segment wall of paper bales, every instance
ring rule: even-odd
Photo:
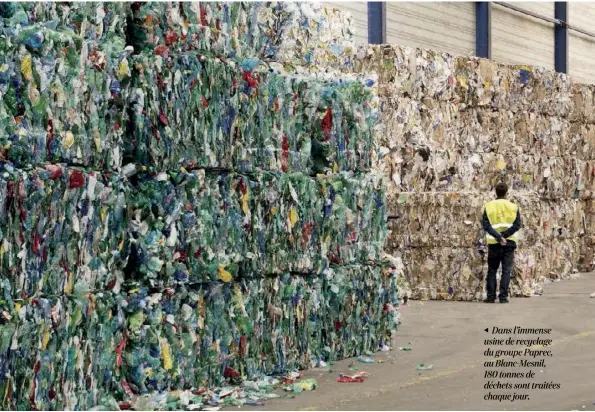
[[[588,270],[593,267],[592,202],[595,187],[593,87],[572,82],[565,75],[526,66],[505,66],[483,59],[453,56],[425,50],[386,45],[369,47],[363,51],[358,70],[378,73],[382,132],[377,135],[383,156],[379,168],[388,180],[387,205],[389,235],[386,252],[402,257],[413,298],[470,300],[482,298],[487,265],[481,230],[481,216],[483,203],[494,198],[493,187],[502,180],[509,185],[512,200],[520,205],[524,226],[516,259],[512,293],[517,296],[528,296],[541,291],[544,279],[561,278],[576,270]]]
[[[374,138],[379,111],[374,78],[356,74],[335,77],[321,68],[352,70],[355,50],[350,17],[309,4],[266,3],[3,3],[0,7],[0,398],[2,409],[87,409],[155,391],[211,387],[233,380],[280,373],[387,347],[398,325],[398,289],[402,267],[397,259],[383,264],[387,209],[384,176],[371,170],[377,151]]]

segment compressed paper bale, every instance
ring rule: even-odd
[[[460,105],[456,103],[437,101],[428,101],[421,103],[409,98],[388,99],[382,98],[382,110],[380,117],[383,128],[382,134],[377,139],[378,145],[383,146],[391,150],[395,150],[406,144],[416,147],[440,146],[445,149],[461,146],[462,139],[456,133],[460,133],[460,128],[455,128],[460,123]]]
[[[515,138],[514,145],[519,146],[523,153],[536,154],[543,156],[555,157],[573,154],[573,146],[571,139],[570,124],[567,119],[552,116],[538,115],[531,113],[520,113],[515,118]]]
[[[593,155],[595,148],[595,126],[591,124],[575,123],[570,124],[570,129],[568,135],[568,143],[567,145],[568,149],[567,153],[572,154],[576,154],[577,158],[584,160],[593,160],[595,155]]]
[[[227,378],[240,377],[250,379],[262,374],[284,373],[297,368],[305,368],[316,364],[321,360],[336,360],[389,344],[392,336],[398,325],[396,275],[391,269],[335,268],[324,278],[283,275],[278,277],[255,279],[225,284],[214,283],[183,287],[152,293],[143,289],[129,293],[125,310],[128,321],[129,338],[124,350],[123,377],[140,393],[156,390],[196,388],[221,384]]]
[[[496,112],[482,109],[471,109],[460,111],[458,105],[443,103],[431,106],[416,103],[408,99],[403,99],[396,102],[384,102],[383,120],[385,128],[381,143],[391,149],[409,145],[419,150],[425,148],[431,151],[455,151],[469,154],[482,153],[501,153],[508,156],[515,154],[533,154],[553,156],[560,156],[573,147],[568,144],[569,124],[565,119],[527,113],[516,115],[509,111]]]
[[[595,201],[592,199],[581,201],[584,205],[584,218],[583,225],[585,237],[584,242],[590,246],[595,244],[590,240],[595,238],[592,236],[595,236]]]
[[[378,71],[380,75],[380,85],[381,95],[397,96],[404,95],[420,102],[427,98],[436,100],[457,101],[466,106],[475,107],[485,107],[501,110],[510,110],[514,112],[533,111],[540,113],[565,117],[569,116],[573,106],[571,99],[571,86],[567,76],[543,69],[526,66],[511,66],[499,65],[488,60],[471,57],[453,57],[445,53],[399,46],[383,45],[365,47],[358,56],[356,67],[361,71]]]
[[[78,45],[70,41],[65,47],[58,47],[45,56],[30,53],[23,47],[12,49],[0,59],[5,63],[0,68],[0,90],[3,100],[0,110],[0,141],[3,147],[0,151],[0,156],[19,166],[49,162],[60,162],[104,169],[118,169],[122,161],[121,148],[126,119],[126,113],[123,100],[126,95],[130,73],[125,53],[113,58],[95,47],[94,42],[84,42]]]
[[[416,150],[410,146],[399,151],[391,153],[382,159],[390,164],[384,166],[384,171],[389,174],[389,192],[409,191],[470,191],[477,190],[485,192],[492,192],[495,185],[501,181],[507,183],[510,189],[518,191],[533,191],[550,198],[572,197],[580,187],[576,181],[580,170],[586,170],[584,166],[573,158],[559,157],[550,158],[543,156],[523,154],[470,153],[447,152],[439,150],[421,149]],[[588,181],[583,190],[588,191]],[[584,171],[581,176],[586,176]]]
[[[525,66],[509,66],[495,63],[488,60],[474,57],[456,57],[457,64],[455,72],[457,83],[457,94],[463,103],[471,107],[484,107],[502,111],[509,110],[515,113],[534,112],[548,115],[565,117],[569,116],[573,106],[571,100],[571,85],[566,75],[540,68]]]
[[[509,82],[510,86],[510,94],[507,100],[508,106],[513,112],[534,111],[551,116],[567,117],[571,114],[573,107],[571,96],[571,84],[567,75],[543,68],[527,66],[509,66],[510,74]]]
[[[448,246],[455,247],[473,247],[476,243],[481,234],[481,215],[485,197],[474,193],[453,193],[401,193],[397,199],[389,199],[388,202],[391,219],[387,225],[390,234],[387,240],[387,248],[431,246],[440,247]]]
[[[351,263],[380,262],[386,236],[385,224],[386,220],[384,181],[381,175],[375,174],[360,175],[347,173],[317,178],[324,201],[324,208],[321,232],[322,254],[326,256],[330,262],[337,264]]]
[[[463,150],[469,153],[486,153],[493,152],[507,155],[518,154],[528,154],[552,157],[567,156],[572,148],[569,141],[570,124],[566,119],[527,112],[515,114],[510,111],[495,111],[484,109],[470,109],[460,113],[457,121],[447,133],[448,139],[441,141],[437,139],[432,139],[432,145],[444,149]]]
[[[125,323],[118,301],[118,296],[110,293],[96,294],[83,294],[66,297],[36,298],[24,300],[12,300],[5,295],[1,304],[3,313],[0,323],[0,367],[2,374],[0,389],[3,394],[1,405],[4,410],[38,409],[43,410],[87,410],[98,405],[111,393],[118,378],[114,369],[120,365],[121,344],[125,339]]]
[[[452,247],[415,248],[393,253],[402,253],[405,270],[405,276],[411,286],[413,299],[454,300],[479,300],[485,297],[485,279],[487,275],[487,254],[481,255],[476,248],[453,248]],[[565,277],[570,273],[579,257],[578,242],[572,239],[552,243],[551,249],[540,245],[521,247],[515,252],[514,275],[511,279],[511,296],[529,296],[542,291],[544,281],[551,278]]]
[[[574,189],[573,194],[577,194],[582,199],[591,199],[595,197],[595,161],[591,160],[585,161],[576,160],[575,166],[577,170],[574,181],[572,183],[571,189]]]
[[[573,104],[573,109],[569,118],[573,121],[591,124],[595,123],[595,86],[583,84],[572,84],[572,90],[571,97]]]
[[[392,217],[387,226],[391,232],[387,241],[387,247],[392,248],[415,247],[474,247],[479,240],[486,242],[482,227],[482,214],[485,203],[494,199],[493,193],[456,192],[450,193],[429,193],[401,193],[397,199],[389,199],[388,203]],[[522,228],[518,235],[520,246],[533,245],[578,236],[582,231],[585,214],[581,203],[576,200],[563,200],[553,201],[541,200],[536,194],[510,193],[508,198],[519,206],[522,219]]]
[[[580,257],[580,239],[559,239],[551,243],[528,248],[520,248],[518,252],[519,256],[514,258],[519,262],[515,262],[515,269],[520,277],[528,282],[529,279],[539,280],[541,278],[548,279],[565,278],[575,269]]]
[[[506,110],[509,91],[509,85],[508,81],[509,73],[507,67],[486,59],[468,56],[456,57],[456,65],[455,74],[457,81],[456,89],[458,97],[465,106],[476,107],[500,109]]]
[[[458,120],[448,132],[448,139],[444,142],[447,146],[442,149],[464,150],[469,153],[484,153],[508,151],[514,150],[515,136],[513,113],[508,111],[494,112],[488,109],[468,109],[460,114]]]
[[[127,240],[127,226],[125,216],[127,189],[120,177],[116,175],[111,176],[53,165],[26,171],[4,167],[0,175],[0,255],[1,279],[10,282],[12,296],[24,298],[41,294],[50,295],[70,294],[74,292],[104,289],[118,289],[123,280],[123,270],[126,263],[125,244]]]
[[[410,285],[412,290],[411,298],[418,299],[477,300],[483,296],[484,285],[482,281],[487,266],[483,265],[482,255],[474,248],[452,248],[448,247],[409,249],[402,251],[403,262],[405,267],[405,277]],[[389,253],[395,253],[389,249]]]
[[[395,100],[384,100],[382,118],[385,127],[378,143],[393,150],[404,145],[411,145],[417,148],[425,147],[433,150],[465,151],[469,153],[486,153],[493,152],[509,154],[535,154],[553,156],[565,155],[581,142],[569,142],[570,126],[566,119],[530,113],[515,114],[510,111],[493,111],[489,109],[474,109],[460,110],[460,105],[443,102],[427,105],[406,98]]]
[[[417,49],[404,46],[382,45],[369,45],[363,49],[356,65],[359,70],[368,72],[379,71],[381,95],[400,96],[405,95],[420,102],[425,98],[447,101],[453,99],[456,80],[453,72],[454,66],[454,60],[450,55],[429,50]]]
[[[588,245],[583,238],[583,241],[581,242],[580,251],[580,257],[577,265],[577,269],[582,272],[592,272],[595,268],[595,248],[593,247],[594,243],[591,238]]]
[[[424,192],[431,191],[466,191],[474,189],[492,190],[494,184],[502,179],[503,171],[485,165],[490,158],[494,158],[494,154],[476,154],[465,158],[459,153],[451,151],[435,150],[428,148],[421,148],[417,149],[411,146],[406,146],[401,151],[391,153],[383,157],[383,162],[388,163],[383,170],[388,174],[389,184],[388,193],[397,193],[401,191],[409,192],[414,191]]]
[[[126,17],[128,5],[124,3],[108,2],[86,2],[82,3],[72,2],[24,2],[22,3],[14,3],[16,7],[10,15],[3,15],[6,26],[12,27],[16,24],[27,26],[34,23],[42,22],[46,24],[55,26],[58,30],[71,33],[87,40],[109,41],[116,37],[124,38],[126,34]]]
[[[383,98],[382,103],[383,109],[381,115],[381,122],[384,128],[382,135],[379,136],[378,144],[389,149],[394,149],[398,148],[406,141],[410,139],[414,139],[425,131],[422,125],[421,112],[421,105],[417,102],[408,98],[384,100]]]
[[[149,2],[151,3],[134,3],[131,8],[131,30],[133,44],[142,49],[170,48],[174,52],[200,49],[225,57],[239,58],[255,56],[291,64],[307,65],[348,66],[352,64],[355,53],[353,38],[353,23],[351,17],[337,10],[328,10],[317,4],[299,4],[275,2],[256,3],[192,2],[178,4]]]

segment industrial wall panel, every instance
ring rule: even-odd
[[[595,72],[593,69],[595,66],[595,39],[576,32],[570,31],[569,34],[569,65],[568,70],[569,74],[574,81],[585,83],[595,83]]]
[[[386,6],[387,16],[387,43],[404,45],[429,49],[446,52],[455,55],[467,55],[475,53],[475,3],[469,2],[387,2]]]
[[[497,5],[492,4],[492,57],[495,61],[507,64],[516,64],[538,66],[554,70],[554,27],[553,23],[546,22]],[[553,17],[553,3],[518,3],[514,3],[515,6],[525,8],[537,13]]]
[[[572,26],[584,29],[589,31],[593,31],[593,23],[595,20],[595,4],[588,2],[568,2],[568,18],[569,22]]]
[[[595,72],[593,69],[595,66],[595,38],[590,37],[572,30],[569,30],[569,74],[573,80],[586,83],[595,83]],[[581,3],[569,2],[568,18],[571,26],[581,28],[591,32],[595,31],[592,24],[595,20],[595,4],[591,3]]]
[[[554,18],[555,14],[555,7],[554,2],[510,2],[515,6],[547,17]]]
[[[355,39],[358,44],[368,44],[368,25],[367,2],[322,2],[321,4],[325,7],[338,9],[342,11],[350,13],[353,18],[356,32],[355,33]]]

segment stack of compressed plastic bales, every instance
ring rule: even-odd
[[[388,243],[389,252],[403,257],[409,283],[415,298],[471,300],[483,298],[487,267],[481,222],[483,204],[494,198],[494,186],[501,181],[508,183],[512,200],[520,206],[523,223],[520,247],[516,253],[515,275],[511,285],[513,294],[527,296],[540,292],[544,279],[564,277],[577,268],[589,268],[594,260],[587,241],[588,200],[592,197],[593,183],[589,104],[593,99],[592,88],[572,84],[565,75],[537,68],[501,65],[485,59],[451,56],[444,53],[386,45],[366,48],[358,61],[358,70],[378,72],[382,107],[381,122],[384,130],[377,136],[384,156],[379,167],[389,181],[387,196],[390,233]]]
[[[124,106],[130,74],[125,45],[125,5],[96,3],[48,3],[8,3],[3,8],[1,34],[0,89],[3,97],[0,109],[1,152],[0,157],[19,164],[37,164],[45,162],[60,162],[99,169],[118,169],[121,164],[121,150],[126,122],[126,112]]]
[[[126,5],[118,3],[3,3],[0,7],[0,220],[0,307],[0,389],[2,410],[89,409],[103,402],[117,378],[117,367],[121,357],[120,345],[127,335],[121,292],[126,264],[126,201],[131,187],[119,173],[127,120],[125,104],[130,76],[125,34]]]
[[[350,21],[343,15],[307,4],[275,3],[209,3],[5,3],[1,5],[0,122],[0,388],[3,409],[87,409],[148,392],[195,388],[314,366],[323,362],[388,346],[399,321],[397,309],[401,266],[381,262],[386,233],[385,183],[381,175],[370,172],[375,154],[373,131],[378,115],[372,80],[356,74],[339,78],[320,73],[317,67],[348,68],[354,63]]]
[[[132,6],[128,26],[136,53],[132,59],[131,127],[124,158],[144,168],[134,175],[135,189],[128,201],[130,250],[126,272],[127,288],[139,288],[131,294],[127,317],[137,319],[125,352],[123,375],[140,393],[218,384],[229,377],[281,373],[386,346],[398,322],[396,310],[398,271],[381,263],[386,232],[384,180],[370,171],[374,154],[373,130],[377,115],[376,99],[364,76],[331,77],[319,74],[317,66],[348,67],[352,62],[352,40],[340,14],[305,4],[279,3],[145,3]],[[328,29],[344,33],[330,43]],[[185,331],[184,344],[175,331]]]

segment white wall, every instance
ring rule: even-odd
[[[335,8],[350,13],[353,18],[355,30],[355,41],[359,44],[367,44],[368,40],[368,25],[367,2],[321,2],[322,5],[328,8]]]
[[[464,55],[475,54],[475,5],[471,2],[386,2],[387,22],[387,43],[405,45],[447,52],[454,55]]]
[[[589,37],[571,30],[569,30],[569,75],[576,81],[588,83],[595,83],[595,38]],[[576,26],[591,32],[595,32],[595,3],[568,2],[569,11],[568,21],[571,26]]]
[[[494,4],[492,4],[492,59],[505,64],[517,64],[539,66],[554,70],[554,24],[543,21]],[[548,17],[554,18],[554,2],[538,3],[514,2],[515,6],[535,12]]]

